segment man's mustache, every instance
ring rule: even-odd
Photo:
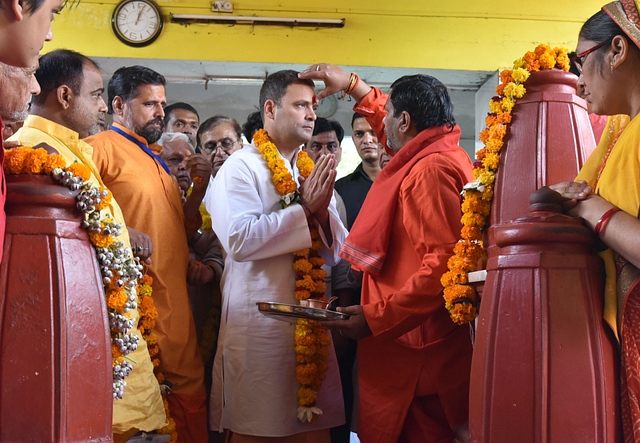
[[[147,122],[146,126],[149,126],[158,123],[163,127],[164,127],[163,123],[163,119],[159,118],[157,118],[152,120],[148,122]]]

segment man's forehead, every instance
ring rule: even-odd
[[[162,101],[166,101],[165,94],[165,90],[163,85],[159,84],[141,84],[136,87],[137,96],[135,98],[141,99],[142,98],[147,99],[151,97]]]
[[[183,119],[184,120],[193,120],[197,122],[198,118],[196,114],[191,111],[184,109],[173,109],[170,113],[170,119],[173,120]]]
[[[232,133],[235,134],[235,130],[231,124],[227,122],[220,122],[215,126],[203,132],[201,135],[202,138],[209,138],[214,137],[218,134]]]
[[[176,139],[164,142],[164,147],[167,148],[176,153],[180,153],[182,154],[189,155],[191,151],[188,142],[180,139]]]
[[[389,95],[385,104],[384,108],[388,111],[393,110],[394,108],[391,100]]]
[[[85,85],[90,82],[94,85],[98,85],[103,88],[104,84],[101,71],[95,65],[85,63],[83,66],[83,71],[82,80]]]
[[[289,100],[293,102],[302,101],[306,101],[314,104],[317,103],[315,91],[316,90],[309,85],[300,83],[292,83],[287,87],[283,96],[283,99]]]
[[[333,131],[326,131],[315,135],[311,137],[311,142],[323,142],[336,141],[337,137],[335,131],[331,130]]]
[[[10,65],[2,64],[2,70],[0,70],[0,74],[7,78],[12,77],[12,78],[21,79],[25,77],[29,77],[36,71],[32,68],[28,68],[16,67]]]
[[[356,130],[361,130],[363,131],[372,130],[372,129],[366,118],[362,117],[358,117],[360,118],[356,118],[353,122],[353,129]]]

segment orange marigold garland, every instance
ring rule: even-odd
[[[176,443],[178,439],[175,420],[171,417],[168,402],[166,398],[170,393],[172,385],[169,381],[165,379],[163,373],[159,370],[160,362],[160,351],[157,336],[153,330],[155,326],[158,313],[152,298],[152,286],[153,280],[151,276],[146,275],[138,280],[137,290],[139,301],[138,309],[140,318],[138,324],[138,328],[147,344],[148,350],[154,369],[154,373],[160,386],[168,425],[157,431],[162,434],[167,434],[171,436],[171,443]]]
[[[570,62],[565,48],[552,48],[548,45],[539,45],[533,52],[529,51],[520,59],[514,60],[513,69],[500,71],[500,83],[496,89],[497,96],[493,97],[489,105],[490,111],[485,121],[487,127],[479,133],[479,138],[484,144],[484,148],[477,152],[473,172],[474,181],[464,187],[463,193],[461,238],[454,249],[454,254],[448,261],[449,271],[442,276],[441,281],[444,288],[445,306],[455,323],[464,324],[472,321],[477,317],[478,297],[474,288],[468,284],[468,273],[476,270],[478,263],[483,256],[483,232],[491,207],[493,196],[493,188],[500,160],[500,154],[509,125],[512,119],[512,112],[517,100],[523,97],[526,92],[524,85],[531,73],[544,69],[558,68],[568,72]]]
[[[298,392],[298,419],[303,422],[310,422],[323,413],[315,404],[318,392],[326,375],[330,341],[330,336],[325,328],[318,321],[298,319],[294,338],[297,363],[296,378],[300,385]],[[319,255],[322,245],[316,223],[308,219],[312,244],[311,248],[293,252],[293,268],[296,274],[296,287],[293,294],[297,300],[314,299],[324,299],[326,284],[324,280],[326,273],[322,268],[325,260]],[[272,180],[277,190],[283,196],[280,202],[283,209],[299,200],[298,186],[266,131],[260,130],[254,136],[254,143],[265,160],[269,169],[272,173]],[[302,177],[308,178],[315,165],[306,152],[300,151],[296,164]]]
[[[77,208],[84,214],[83,227],[88,230],[90,240],[95,248],[107,302],[111,339],[113,378],[113,395],[116,400],[124,397],[125,379],[133,368],[126,356],[137,348],[138,336],[129,332],[136,322],[131,313],[137,306],[136,286],[142,267],[138,259],[133,257],[130,249],[117,239],[121,234],[123,226],[114,222],[110,216],[100,212],[111,202],[111,193],[104,187],[99,188],[89,182],[91,175],[90,169],[85,165],[77,162],[67,167],[63,157],[57,154],[50,154],[43,148],[18,147],[5,152],[5,160],[4,168],[7,174],[46,174],[70,189],[80,191],[77,197]]]

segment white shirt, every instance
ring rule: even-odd
[[[263,316],[257,309],[256,302],[275,302],[298,304],[294,296],[295,276],[292,266],[294,251],[311,247],[311,239],[303,207],[296,203],[283,210],[266,163],[255,146],[250,145],[230,156],[216,176],[211,191],[205,197],[205,204],[212,218],[212,226],[227,253],[222,281],[223,301],[218,347],[214,363],[210,415],[210,427],[215,430],[229,429],[235,433],[275,437],[334,427],[344,423],[345,418],[339,374],[333,346],[329,347],[328,371],[316,402],[324,414],[312,423],[302,423],[297,418],[299,384],[295,377],[296,360],[294,345],[295,325]],[[328,248],[323,232],[319,229],[324,245],[320,253],[329,265],[337,264],[339,250],[348,233],[340,221],[333,198],[329,208],[333,244]],[[294,162],[293,168],[284,160],[297,182],[299,174]]]

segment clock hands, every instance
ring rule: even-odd
[[[140,11],[135,22],[135,26],[136,25],[138,24],[140,19],[143,12],[146,8],[146,5],[144,5]]]
[[[112,18],[112,27],[118,38],[126,44],[137,47],[148,45],[157,39],[162,30],[163,24],[162,13],[152,0],[123,0],[120,4],[114,11]]]

